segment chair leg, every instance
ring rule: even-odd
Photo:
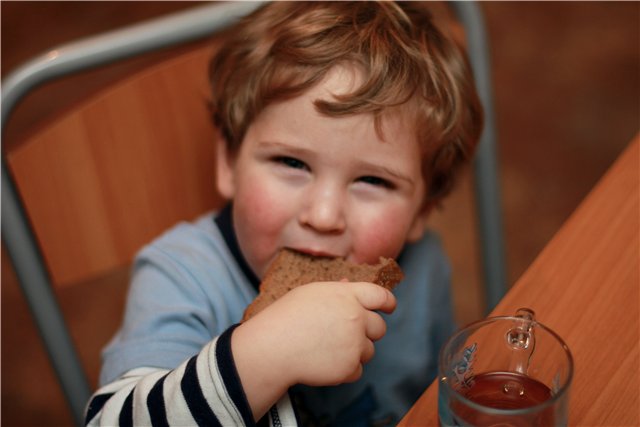
[[[484,108],[485,118],[485,126],[479,144],[474,165],[476,203],[478,211],[479,227],[485,289],[485,308],[487,313],[493,309],[505,294],[507,281],[500,190],[498,175],[498,165],[495,124],[490,67],[490,58],[487,38],[481,9],[477,2],[469,1],[453,1],[449,3],[465,29],[469,56],[479,96]]]
[[[24,295],[27,301],[53,366],[77,425],[84,425],[84,411],[91,393],[89,385],[56,299],[43,259],[28,225],[23,209],[15,191],[15,187],[7,170],[6,164],[2,166],[2,237],[13,264]]]

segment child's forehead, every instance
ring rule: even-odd
[[[318,101],[339,101],[342,96],[351,94],[361,77],[353,68],[337,68],[318,83],[294,98],[280,100],[269,105],[259,114],[250,127],[260,133],[262,138],[276,139],[280,138],[297,140],[304,137],[313,140],[313,136],[335,134],[331,137],[337,137],[358,140],[377,140],[388,146],[385,142],[413,141],[418,144],[415,122],[411,113],[406,105],[385,107],[378,112],[366,111],[348,112],[344,114],[331,114],[317,107]]]
[[[312,102],[323,101],[330,101],[328,102],[340,101],[353,95],[361,89],[363,85],[367,85],[365,73],[357,64],[351,63],[341,63],[331,68],[320,82],[308,90],[306,94]],[[415,130],[417,125],[416,105],[411,99],[405,102],[382,107],[375,113],[360,113],[369,115],[373,114],[377,116],[380,126],[380,130],[388,129],[391,133],[399,127],[407,129]]]

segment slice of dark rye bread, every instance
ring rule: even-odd
[[[262,310],[292,289],[302,285],[315,282],[338,281],[346,279],[350,282],[371,282],[392,290],[404,277],[402,272],[395,260],[381,257],[379,263],[374,265],[352,263],[341,258],[319,257],[304,254],[284,248],[269,267],[259,287],[259,293],[255,300],[246,308],[242,321],[246,321]]]

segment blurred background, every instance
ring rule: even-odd
[[[509,286],[517,280],[637,132],[640,128],[640,2],[481,2],[490,39],[496,114]],[[47,426],[70,425],[72,421],[3,247],[2,258],[2,408],[2,426]],[[20,63],[57,45],[85,36],[194,6],[196,2],[3,2],[1,6],[1,70],[3,78]],[[129,270],[126,266],[99,277],[55,290],[90,379],[95,387],[100,363],[99,352],[119,325]],[[472,182],[467,171],[454,194],[434,216],[431,225],[440,231],[452,260],[456,316],[461,324],[480,318],[484,312],[473,205]],[[21,106],[11,137],[19,139],[20,134],[49,120],[55,109],[84,99],[113,81],[160,59],[168,52],[107,68],[105,72],[43,88],[41,96]]]

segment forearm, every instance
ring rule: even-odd
[[[271,325],[258,324],[254,321],[241,325],[234,331],[232,339],[232,346],[237,372],[245,390],[246,397],[255,419],[260,419],[280,397],[286,394],[289,386],[293,385],[288,379],[287,370],[279,366],[277,359],[285,353],[287,349],[277,348],[281,343],[270,342],[267,334],[261,332],[261,327],[268,327]]]

